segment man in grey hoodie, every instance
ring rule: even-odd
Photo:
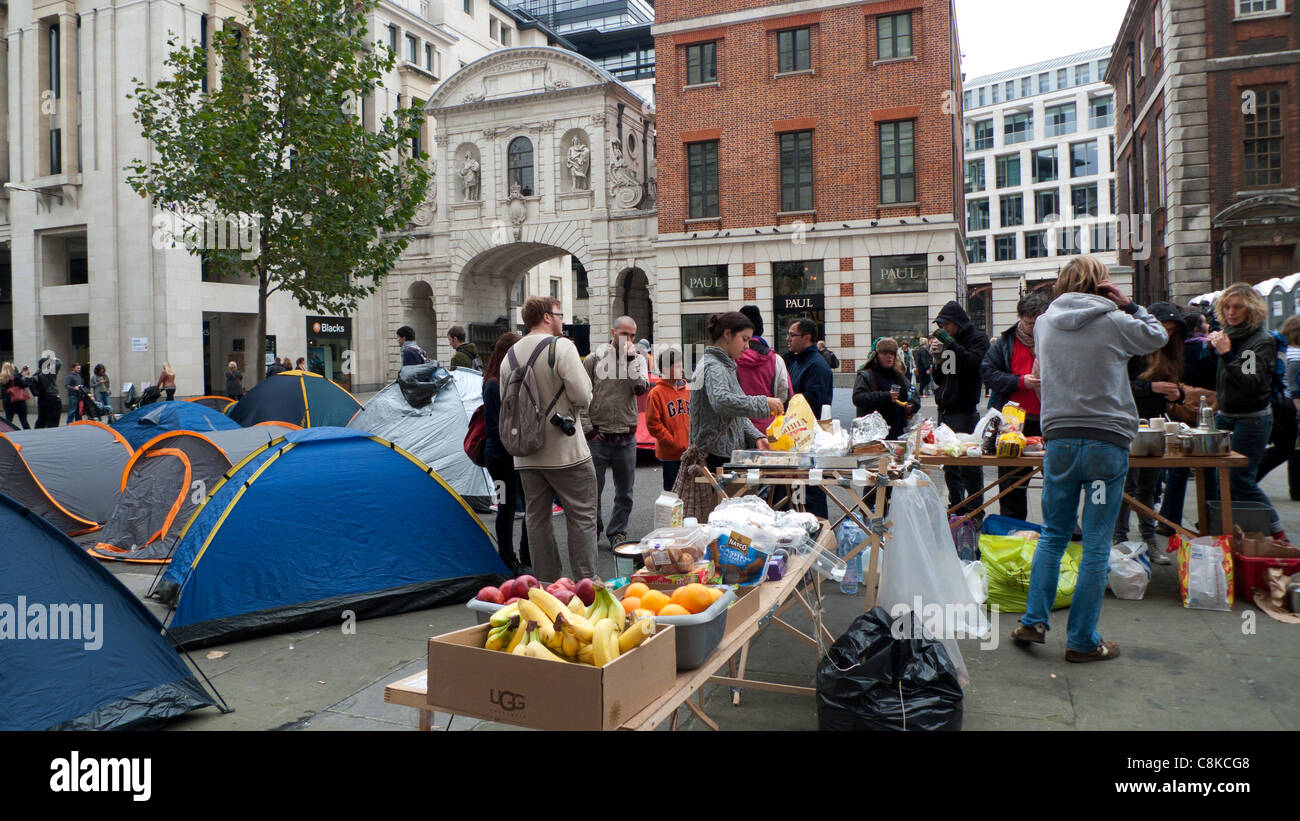
[[[1107,580],[1111,536],[1121,504],[1128,467],[1128,447],[1137,430],[1138,417],[1127,374],[1128,359],[1160,349],[1168,339],[1162,324],[1108,281],[1106,265],[1091,256],[1073,258],[1057,277],[1055,300],[1035,324],[1034,335],[1041,382],[1041,426],[1046,447],[1042,501],[1044,527],[1034,555],[1026,610],[1010,637],[1019,642],[1044,643],[1059,576],[1061,559],[1075,526],[1080,494],[1085,498],[1082,518],[1083,555],[1068,618],[1066,660],[1072,662],[1106,661],[1120,655],[1117,643],[1102,640],[1097,628]]]

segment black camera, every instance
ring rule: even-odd
[[[576,423],[574,417],[556,413],[549,419],[550,423],[558,427],[567,436],[574,436],[576,433]]]

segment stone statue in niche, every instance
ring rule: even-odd
[[[527,217],[527,208],[520,184],[516,181],[511,184],[507,209],[513,228],[513,235],[515,243],[521,241],[522,226]]]
[[[464,201],[480,201],[480,163],[467,151],[462,159],[459,169],[459,173],[462,183],[462,194]]]
[[[590,150],[576,134],[572,139],[566,163],[572,175],[573,185],[573,191],[584,191],[589,189],[588,179],[590,168]]]

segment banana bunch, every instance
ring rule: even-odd
[[[655,633],[655,618],[647,610],[628,615],[608,588],[599,585],[593,604],[588,608],[575,596],[567,607],[551,594],[539,588],[530,589],[529,598],[500,609],[489,618],[491,627],[484,648],[546,660],[575,662],[601,666],[632,650]]]

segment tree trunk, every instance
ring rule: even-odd
[[[252,347],[256,360],[251,368],[246,369],[246,375],[251,372],[255,374],[254,384],[258,384],[264,377],[267,367],[265,360],[267,332],[268,275],[264,269],[259,268],[258,275],[258,313],[257,336]]]

